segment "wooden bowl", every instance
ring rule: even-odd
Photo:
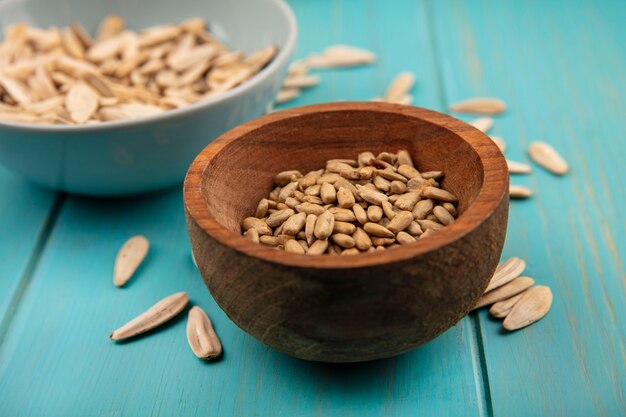
[[[253,120],[226,133],[205,148],[190,166],[184,185],[184,198],[188,228],[193,252],[203,279],[217,303],[238,326],[270,347],[302,359],[330,362],[356,362],[388,357],[408,351],[436,337],[464,317],[484,290],[498,263],[505,238],[508,212],[508,171],[503,155],[488,137],[470,125],[446,115],[421,108],[373,102],[345,102],[302,107],[278,112]],[[362,151],[394,151],[408,149],[420,171],[442,170],[446,173],[441,185],[459,197],[460,216],[455,223],[425,239],[387,251],[350,256],[298,255],[253,243],[240,235],[240,221],[254,213],[257,202],[272,190],[275,173],[294,168],[306,172],[323,167],[327,159],[354,158]]]

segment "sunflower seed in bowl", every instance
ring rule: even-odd
[[[370,152],[361,152],[356,159],[328,160],[324,168],[305,173],[295,170],[280,172],[275,177],[275,189],[257,205],[254,215],[244,219],[241,225],[243,234],[253,241],[291,252],[302,254],[335,254],[350,255],[392,248],[414,242],[453,223],[458,215],[456,196],[441,188],[437,180],[445,175],[440,171],[419,172],[407,150],[402,150],[396,153],[382,152],[376,156]]]

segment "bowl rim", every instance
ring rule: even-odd
[[[269,64],[247,81],[227,91],[181,108],[171,109],[159,114],[147,116],[135,119],[122,120],[91,124],[71,125],[61,125],[38,123],[17,122],[0,119],[0,127],[4,127],[22,131],[55,132],[89,132],[102,130],[140,126],[152,123],[156,121],[165,121],[203,111],[225,101],[233,99],[251,90],[266,80],[290,58],[295,48],[298,29],[294,13],[285,0],[266,0],[275,4],[287,22],[288,28],[288,36],[284,47],[278,49],[278,53]],[[14,3],[9,1],[4,4],[0,1],[0,11]]]
[[[377,266],[406,260],[430,252],[457,241],[475,230],[490,217],[508,195],[509,173],[503,154],[487,135],[467,123],[445,114],[423,108],[380,102],[340,102],[297,107],[272,113],[243,124],[225,133],[210,144],[194,159],[185,178],[183,189],[184,206],[189,216],[207,235],[236,252],[267,262],[285,266],[312,269],[344,269]],[[444,228],[426,239],[385,251],[360,254],[353,256],[336,256],[295,254],[252,242],[243,236],[224,227],[211,214],[202,193],[202,179],[206,170],[215,156],[248,133],[272,123],[315,113],[338,112],[344,111],[368,111],[392,113],[421,119],[450,131],[468,143],[478,156],[483,169],[483,182],[475,199],[463,214],[451,225]]]

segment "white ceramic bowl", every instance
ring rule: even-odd
[[[180,184],[191,161],[207,144],[226,131],[265,112],[279,89],[295,44],[297,30],[294,15],[282,0],[25,0],[0,0],[0,29],[20,20],[37,27],[64,26],[76,20],[93,33],[101,19],[108,14],[117,14],[123,17],[130,28],[137,29],[168,23],[176,23],[194,16],[205,18],[212,32],[230,48],[251,52],[275,43],[280,50],[272,62],[258,74],[241,85],[216,97],[179,109],[167,111],[159,115],[136,120],[77,126],[14,123],[0,120],[0,162],[27,179],[45,186],[78,194],[105,196],[116,196],[142,193]]]

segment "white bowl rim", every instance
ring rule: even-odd
[[[279,49],[278,53],[270,63],[250,79],[243,83],[214,97],[208,98],[181,108],[171,109],[158,114],[134,119],[102,122],[93,124],[71,125],[44,124],[8,121],[0,119],[0,127],[5,127],[23,131],[54,132],[87,132],[139,126],[149,124],[156,121],[163,121],[187,115],[207,109],[219,103],[236,97],[252,89],[270,76],[281,65],[282,61],[287,60],[294,50],[297,36],[297,23],[292,10],[285,0],[268,0],[275,4],[287,20],[288,28],[288,37],[284,47]],[[0,1],[0,10],[12,3],[9,1],[3,5]]]

